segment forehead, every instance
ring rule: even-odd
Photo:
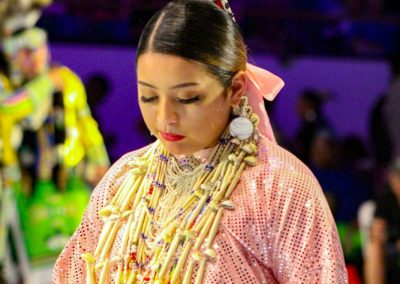
[[[42,30],[34,28],[25,31],[20,34],[11,36],[6,38],[3,43],[3,48],[5,52],[9,57],[20,51],[42,49],[40,48],[46,47],[47,41],[46,33]]]
[[[43,51],[47,50],[47,46],[44,44],[42,44],[42,45],[34,47],[28,47],[30,46],[24,47],[23,47],[15,51],[15,53],[33,53],[41,51]]]
[[[143,54],[139,57],[137,65],[137,72],[139,80],[149,80],[154,81],[163,79],[167,79],[175,81],[179,81],[188,79],[193,80],[213,80],[212,76],[207,71],[205,67],[201,63],[183,58],[178,56],[159,53],[148,52],[148,53]]]

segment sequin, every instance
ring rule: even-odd
[[[342,284],[348,282],[343,256],[334,221],[321,189],[316,180],[308,169],[292,155],[268,140],[262,140],[258,158],[260,164],[246,170],[242,175],[239,183],[230,199],[235,205],[234,210],[225,210],[215,242],[216,258],[207,264],[203,283],[215,284],[222,283],[334,283]],[[82,253],[94,251],[104,222],[97,212],[109,203],[129,169],[128,163],[144,150],[140,150],[126,155],[116,163],[93,192],[92,197],[81,224],[60,256],[53,271],[53,283],[85,283],[85,264],[81,258]],[[111,259],[115,257],[122,242],[121,238],[124,227],[123,225],[113,246]],[[111,274],[116,274],[116,265],[113,265]]]

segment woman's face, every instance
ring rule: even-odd
[[[45,71],[48,65],[48,57],[49,57],[47,45],[45,43],[39,47],[35,49],[22,49],[17,52],[14,57],[14,62],[16,67],[22,74],[26,79],[32,79],[39,75]]]
[[[145,122],[150,131],[164,144],[168,151],[174,154],[190,154],[205,148],[215,146],[228,121],[231,107],[238,100],[233,98],[231,88],[225,89],[220,82],[207,72],[204,66],[199,63],[176,56],[149,52],[139,56],[137,68],[139,104]]]

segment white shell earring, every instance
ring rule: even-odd
[[[254,127],[250,120],[244,117],[239,117],[234,119],[233,119],[231,123],[230,124],[230,132],[231,136],[236,137],[240,140],[245,140],[249,138],[250,138],[253,133]]]
[[[240,102],[238,106],[234,106],[233,110],[234,114],[239,116],[231,121],[229,130],[232,137],[236,137],[240,140],[244,140],[249,139],[252,135],[254,131],[254,127],[253,124],[249,118],[247,117],[250,112],[251,114],[251,109],[248,105],[248,101],[246,96],[242,97]]]

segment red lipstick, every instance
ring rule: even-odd
[[[175,134],[163,132],[160,131],[161,136],[167,141],[174,142],[180,141],[181,140],[185,138],[185,136],[183,136]]]

